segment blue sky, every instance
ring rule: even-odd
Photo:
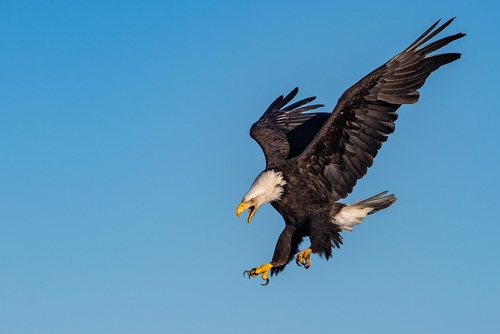
[[[5,333],[253,333],[257,332],[422,333],[496,333],[500,325],[500,251],[498,218],[500,115],[497,105],[500,46],[499,4],[462,1],[458,4],[423,0],[419,4],[396,1],[335,4],[331,1],[275,1],[271,2],[191,1],[19,1],[0,4],[0,157],[0,330]],[[265,288],[256,280],[243,279],[243,271],[269,261],[284,223],[271,206],[260,209],[250,225],[234,216],[236,206],[264,165],[263,153],[248,135],[249,128],[273,99],[299,85],[301,98],[315,95],[329,112],[345,89],[405,48],[437,19],[458,18],[442,35],[465,31],[468,35],[444,50],[463,53],[462,59],[435,72],[423,87],[419,103],[401,108],[396,130],[347,201],[368,197],[386,189],[396,194],[399,201],[389,209],[371,216],[352,233],[344,234],[344,245],[329,262],[314,256],[310,270],[291,265]]]

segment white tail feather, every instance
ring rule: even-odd
[[[344,231],[352,231],[353,227],[363,222],[363,220],[366,216],[375,212],[386,208],[393,204],[396,200],[396,198],[393,194],[384,196],[388,191],[383,192],[378,194],[365,200],[356,202],[350,205],[344,206],[334,217],[334,223],[340,227]]]

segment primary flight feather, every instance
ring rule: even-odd
[[[286,97],[280,96],[270,105],[258,121],[251,126],[250,134],[263,150],[266,160],[266,169],[260,173],[236,210],[238,217],[248,209],[248,223],[263,204],[270,203],[282,216],[286,225],[279,238],[271,262],[244,272],[250,277],[261,276],[266,285],[269,281],[269,276],[282,271],[289,262],[295,258],[297,264],[309,268],[311,253],[330,258],[334,247],[340,247],[342,240],[340,232],[350,231],[368,215],[392,205],[396,200],[395,196],[385,191],[363,201],[348,205],[336,202],[351,193],[357,181],[365,175],[382,144],[395,129],[396,111],[403,104],[417,103],[420,89],[429,75],[441,66],[459,59],[460,53],[429,54],[466,35],[461,32],[429,43],[429,41],[454,21],[451,19],[438,27],[439,21],[434,24],[406,49],[346,90],[331,113],[319,112],[308,112],[324,105],[310,104],[316,97],[310,97],[288,105],[298,93],[298,88],[293,89]],[[299,245],[305,237],[309,237],[311,243],[309,247],[299,252]]]

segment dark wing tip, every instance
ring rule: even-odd
[[[297,94],[299,90],[296,86],[290,93],[285,96],[281,95],[274,100],[269,106],[266,110],[266,112],[272,111],[273,110],[279,110],[281,109],[293,99]]]
[[[404,50],[407,51],[418,48],[437,35],[447,27],[454,21],[456,17],[453,17],[438,27],[439,22],[440,23],[441,19],[438,20],[432,25],[422,34],[409,46]],[[463,37],[465,34],[459,33],[453,36],[453,40]]]

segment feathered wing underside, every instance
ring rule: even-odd
[[[377,69],[366,76],[346,91],[339,100],[337,105],[316,136],[305,150],[296,159],[301,169],[317,176],[321,185],[333,193],[336,199],[344,198],[350,193],[358,180],[365,175],[382,144],[395,129],[396,111],[402,104],[415,103],[419,97],[418,90],[433,71],[444,65],[460,58],[460,53],[448,53],[429,56],[430,53],[465,35],[460,33],[423,45],[451,23],[452,19],[435,29],[439,21],[432,26],[405,50]]]
[[[315,113],[304,113],[308,111],[324,106],[319,104],[307,105],[316,98],[312,97],[304,99],[287,106],[287,104],[298,94],[298,88],[294,88],[286,97],[280,96],[271,104],[258,121],[253,124],[250,131],[251,137],[255,139],[261,147],[265,155],[267,168],[281,164],[287,160],[296,156],[304,150],[318,132],[325,122],[330,113],[317,112]]]

